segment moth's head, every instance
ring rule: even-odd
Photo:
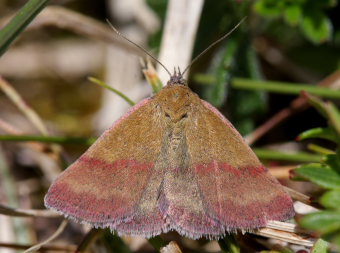
[[[167,85],[175,85],[173,84],[183,85],[187,86],[187,81],[183,78],[183,74],[182,74],[180,69],[179,68],[178,66],[178,72],[176,72],[176,68],[174,68],[174,72],[173,73],[170,77],[169,82],[168,80]]]
[[[160,108],[161,113],[168,123],[172,123],[176,124],[184,122],[189,118],[193,110],[193,105],[195,100],[198,99],[197,95],[195,94],[186,86],[177,83],[172,85],[169,85],[162,89],[157,95],[158,104]]]

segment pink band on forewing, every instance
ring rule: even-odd
[[[50,189],[45,199],[45,203],[47,206],[74,218],[81,221],[85,221],[89,223],[108,223],[108,225],[116,220],[120,217],[128,217],[131,210],[129,211],[121,207],[125,207],[131,203],[129,203],[130,199],[127,199],[117,196],[113,199],[103,199],[89,192],[83,193],[84,192],[78,193],[71,189],[67,184],[63,183],[57,182]]]

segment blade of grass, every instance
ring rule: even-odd
[[[334,151],[320,146],[312,143],[307,145],[308,150],[309,150],[322,155],[335,154],[335,152]]]
[[[273,92],[283,94],[294,94],[298,95],[301,91],[305,91],[311,94],[316,95],[321,97],[339,99],[340,97],[340,91],[338,90],[323,87],[304,84],[297,84],[280,82],[268,81],[259,81],[241,78],[234,78],[232,81],[232,87],[240,89],[253,90],[264,90],[269,92]]]
[[[265,149],[261,148],[254,148],[253,150],[257,156],[261,159],[278,160],[284,161],[305,162],[320,162],[323,156],[318,154],[312,154],[304,152],[291,153],[287,153],[278,151]]]
[[[10,21],[4,28],[0,30],[0,56],[4,54],[9,46],[14,40],[36,16],[45,6],[48,2],[48,0],[30,0],[22,7]]]
[[[92,82],[107,89],[108,89],[116,94],[122,98],[129,104],[132,106],[136,105],[135,104],[135,102],[133,101],[121,92],[112,87],[108,85],[102,81],[98,79],[93,77],[89,77],[88,80]]]

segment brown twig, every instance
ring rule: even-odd
[[[246,142],[250,145],[254,144],[258,140],[269,131],[283,122],[291,116],[308,108],[309,105],[304,97],[299,97],[293,100],[289,106],[281,110],[268,120],[252,132],[252,133],[245,137]],[[336,71],[317,84],[321,86],[333,87],[339,85],[340,79],[340,71]]]
[[[38,250],[41,251],[53,251],[70,252],[75,252],[73,251],[77,248],[76,247],[75,245],[49,245],[47,246],[43,246]],[[19,249],[17,250],[24,249],[22,250],[29,248],[33,246],[33,245],[22,244],[10,243],[6,243],[0,242],[0,248],[3,247],[1,248]]]
[[[64,219],[58,228],[49,238],[44,241],[33,246],[24,251],[24,253],[27,253],[37,251],[43,246],[52,241],[62,233],[66,227],[68,223],[68,221]]]
[[[288,187],[284,187],[285,189],[291,197],[293,199],[301,202],[305,204],[310,205],[311,203],[311,198],[308,196],[304,194],[294,190]]]
[[[291,232],[275,229],[270,228],[266,227],[267,228],[262,228],[250,233],[252,233],[258,235],[264,236],[264,237],[276,239],[288,242],[294,244],[300,245],[308,247],[313,247],[314,243],[314,240],[308,239],[307,240],[305,235],[300,235],[294,232]]]
[[[31,122],[39,131],[42,135],[47,135],[47,129],[44,124],[43,122],[36,112],[26,103],[18,92],[4,79],[0,76],[0,88],[6,95],[16,106]]]
[[[59,217],[61,216],[57,213],[49,210],[41,210],[27,209],[11,208],[6,206],[2,204],[0,204],[0,214],[5,215],[21,217],[45,217],[52,218]]]

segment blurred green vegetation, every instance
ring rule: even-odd
[[[340,148],[340,112],[332,102],[324,102],[316,97],[306,94],[309,103],[315,107],[319,112],[328,122],[328,126],[323,128],[317,128],[311,129],[299,135],[298,139],[303,140],[319,138],[335,143],[336,147],[334,151],[326,149],[318,149],[323,153],[320,162],[302,165],[294,170],[292,175],[295,180],[306,180],[315,183],[323,189],[321,197],[317,199],[318,203],[322,206],[322,210],[308,214],[297,220],[301,227],[315,231],[325,240],[332,243],[330,245],[326,242],[320,244],[324,245],[319,252],[327,252],[328,247],[332,251],[340,251]]]

